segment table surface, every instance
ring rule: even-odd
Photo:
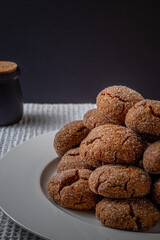
[[[83,115],[90,109],[94,108],[97,105],[88,103],[90,104],[24,104],[24,115],[22,120],[17,124],[11,126],[5,127],[0,127],[0,158],[9,151],[16,146],[21,143],[39,135],[48,132],[61,128],[62,126],[71,121],[83,119]],[[38,239],[42,238],[37,237],[16,224],[9,218],[4,214],[2,210],[0,210],[0,239],[5,240],[25,240],[29,239],[33,240]]]

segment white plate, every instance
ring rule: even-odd
[[[40,236],[48,239],[57,240],[67,239],[74,240],[86,240],[122,240],[126,239],[135,240],[160,240],[160,223],[149,231],[153,233],[142,233],[122,231],[106,228],[94,217],[94,212],[76,211],[65,209],[60,207],[53,202],[49,200],[49,197],[47,193],[47,183],[49,179],[56,171],[56,167],[59,160],[53,148],[53,140],[56,132],[51,132],[37,137],[18,146],[3,157],[0,161],[0,205],[3,211],[12,219],[26,229]]]

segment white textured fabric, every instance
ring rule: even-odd
[[[0,159],[6,153],[19,144],[29,139],[41,134],[54,130],[58,129],[67,123],[74,120],[78,120],[83,118],[84,113],[96,106],[95,104],[24,104],[24,116],[20,123],[11,126],[5,127],[0,127]],[[0,239],[5,240],[23,240],[32,239],[30,240],[40,239],[22,228],[16,224],[10,219],[0,210]]]

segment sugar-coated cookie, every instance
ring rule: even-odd
[[[91,130],[96,127],[107,124],[110,124],[111,122],[110,120],[106,118],[104,114],[100,112],[97,108],[93,109],[92,109],[87,112],[84,116],[83,121],[84,125]]]
[[[119,230],[138,231],[143,231],[148,229],[152,227],[157,224],[160,218],[160,213],[158,209],[156,207],[150,200],[143,198],[136,198],[134,199],[118,200],[114,200],[104,199],[97,204],[96,209],[96,216],[101,222],[101,223],[110,228],[121,229]]]
[[[82,169],[78,170],[70,169],[72,170],[61,171],[63,172],[58,173],[54,176],[51,179],[48,184],[48,191],[51,198],[58,204],[64,207],[74,209],[85,210],[94,209],[96,205],[96,204],[99,200],[99,196],[98,196],[91,191],[88,184],[88,179],[91,173],[91,171],[86,169]]]
[[[139,160],[141,159],[146,146],[144,142],[142,140],[140,136],[139,136],[131,130],[125,127],[118,125],[113,125],[109,124],[107,125],[100,126],[98,127],[93,129],[85,139],[81,142],[79,150],[80,151],[80,155],[86,160],[91,161],[91,159],[95,159],[100,160],[106,163],[115,163],[130,164],[134,164]]]
[[[145,151],[143,157],[143,166],[145,170],[151,174],[160,174],[160,141],[157,141],[157,142],[150,144],[146,150]]]
[[[75,148],[66,152],[62,158],[61,159],[57,167],[57,172],[59,172],[71,169],[86,169],[93,170],[98,167],[102,166],[102,161],[96,160],[86,161],[85,159],[80,156],[79,152],[79,148]]]
[[[125,123],[125,117],[129,109],[133,107],[136,103],[144,99],[143,98],[138,92],[125,86],[112,86],[107,88],[106,88],[99,93],[97,97],[97,108],[111,121],[117,124],[124,125]]]
[[[154,183],[152,189],[152,193],[151,196],[152,194],[152,199],[156,204],[160,204],[160,176]]]
[[[73,148],[78,146],[81,142],[88,134],[90,131],[89,129],[85,127],[82,120],[78,120],[69,123],[62,127],[57,133],[54,140],[54,147],[58,155],[58,156],[62,156],[69,150]]]
[[[126,116],[125,123],[127,127],[138,133],[143,135],[144,137],[149,138],[149,141],[155,140],[160,138],[160,101],[146,99],[139,102],[133,107],[129,110]]]
[[[106,165],[98,168],[94,170],[91,174],[89,178],[89,186],[91,190],[95,193],[103,196],[109,198],[114,198],[118,199],[122,198],[141,197],[145,196],[146,195],[150,192],[151,184],[151,179],[149,175],[144,171],[140,168],[134,166],[116,165],[108,164]]]

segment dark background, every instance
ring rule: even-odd
[[[146,98],[160,99],[159,93],[160,89],[160,8],[152,1],[103,1],[99,0],[95,1],[66,1],[41,0],[37,1],[31,0],[26,1],[18,0],[6,0],[0,2],[0,60],[9,60],[17,62],[21,69],[21,84],[24,98],[24,102],[55,103],[63,103],[94,102],[99,91],[108,86],[117,84],[126,85],[137,90]]]

